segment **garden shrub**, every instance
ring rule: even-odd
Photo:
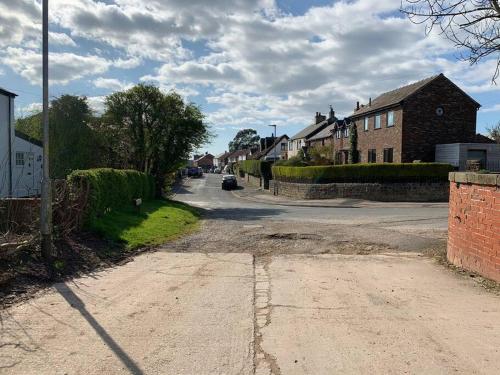
[[[240,170],[243,172],[256,177],[261,177],[261,166],[260,168],[261,161],[259,160],[245,160],[240,163]]]
[[[269,161],[253,160],[246,160],[241,162],[239,167],[240,173],[243,172],[256,177],[260,177],[266,180],[272,179],[272,172],[271,168],[274,163]]]
[[[272,171],[275,180],[287,182],[306,183],[323,183],[346,182],[424,182],[447,181],[449,172],[453,171],[453,167],[449,164],[433,163],[395,163],[377,164],[371,163],[369,164],[353,164],[341,165],[297,167],[287,166],[273,166]]]
[[[89,195],[85,209],[85,220],[86,224],[92,222],[96,217],[101,216],[110,210],[131,204],[133,199],[140,198],[144,200],[152,199],[155,195],[155,182],[153,177],[144,173],[133,170],[123,170],[107,168],[97,168],[99,169],[79,170],[73,171],[67,178],[69,184],[78,188],[89,189]]]
[[[289,166],[300,167],[304,167],[309,165],[309,163],[305,161],[300,157],[299,156],[295,156],[285,160],[280,160],[276,161],[275,166]]]

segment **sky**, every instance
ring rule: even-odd
[[[93,110],[102,113],[104,96],[118,90],[124,90],[140,82],[155,84],[165,91],[175,90],[202,109],[215,137],[212,143],[199,150],[217,154],[226,151],[228,143],[240,129],[253,128],[262,136],[271,136],[272,129],[268,124],[278,124],[278,134],[292,135],[312,122],[315,112],[327,113],[331,104],[337,117],[350,116],[357,100],[364,104],[381,93],[442,72],[482,105],[477,118],[477,131],[482,133],[500,120],[500,85],[490,83],[496,62],[491,58],[472,66],[458,59],[460,52],[448,41],[436,33],[426,35],[424,25],[414,25],[399,12],[400,0],[358,0],[342,1],[306,0],[49,0],[50,28],[50,98],[66,94],[86,96]],[[0,86],[19,95],[16,99],[16,116],[26,116],[41,107],[41,0],[0,0]]]

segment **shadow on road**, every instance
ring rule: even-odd
[[[115,341],[87,310],[82,300],[64,283],[58,283],[54,285],[54,287],[68,303],[72,307],[78,310],[81,314],[100,337],[132,374],[137,375],[142,375],[143,373],[139,367]]]
[[[286,211],[279,208],[242,208],[232,207],[230,208],[215,208],[210,210],[204,209],[200,210],[205,218],[214,219],[222,219],[242,221],[247,221],[258,220],[269,217],[276,216]]]

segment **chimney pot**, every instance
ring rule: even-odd
[[[356,106],[356,110],[359,110],[360,109],[360,105],[358,100]]]
[[[369,106],[371,106],[371,96],[369,99]]]

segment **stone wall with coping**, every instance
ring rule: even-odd
[[[271,180],[269,190],[275,195],[280,195],[298,199],[318,199],[351,198],[379,201],[396,202],[448,202],[449,182],[425,183],[340,183],[314,184],[294,183]]]
[[[478,273],[500,283],[500,174],[485,174],[453,172],[449,174],[450,186],[450,202],[449,207],[448,230],[447,258],[453,264]]]

